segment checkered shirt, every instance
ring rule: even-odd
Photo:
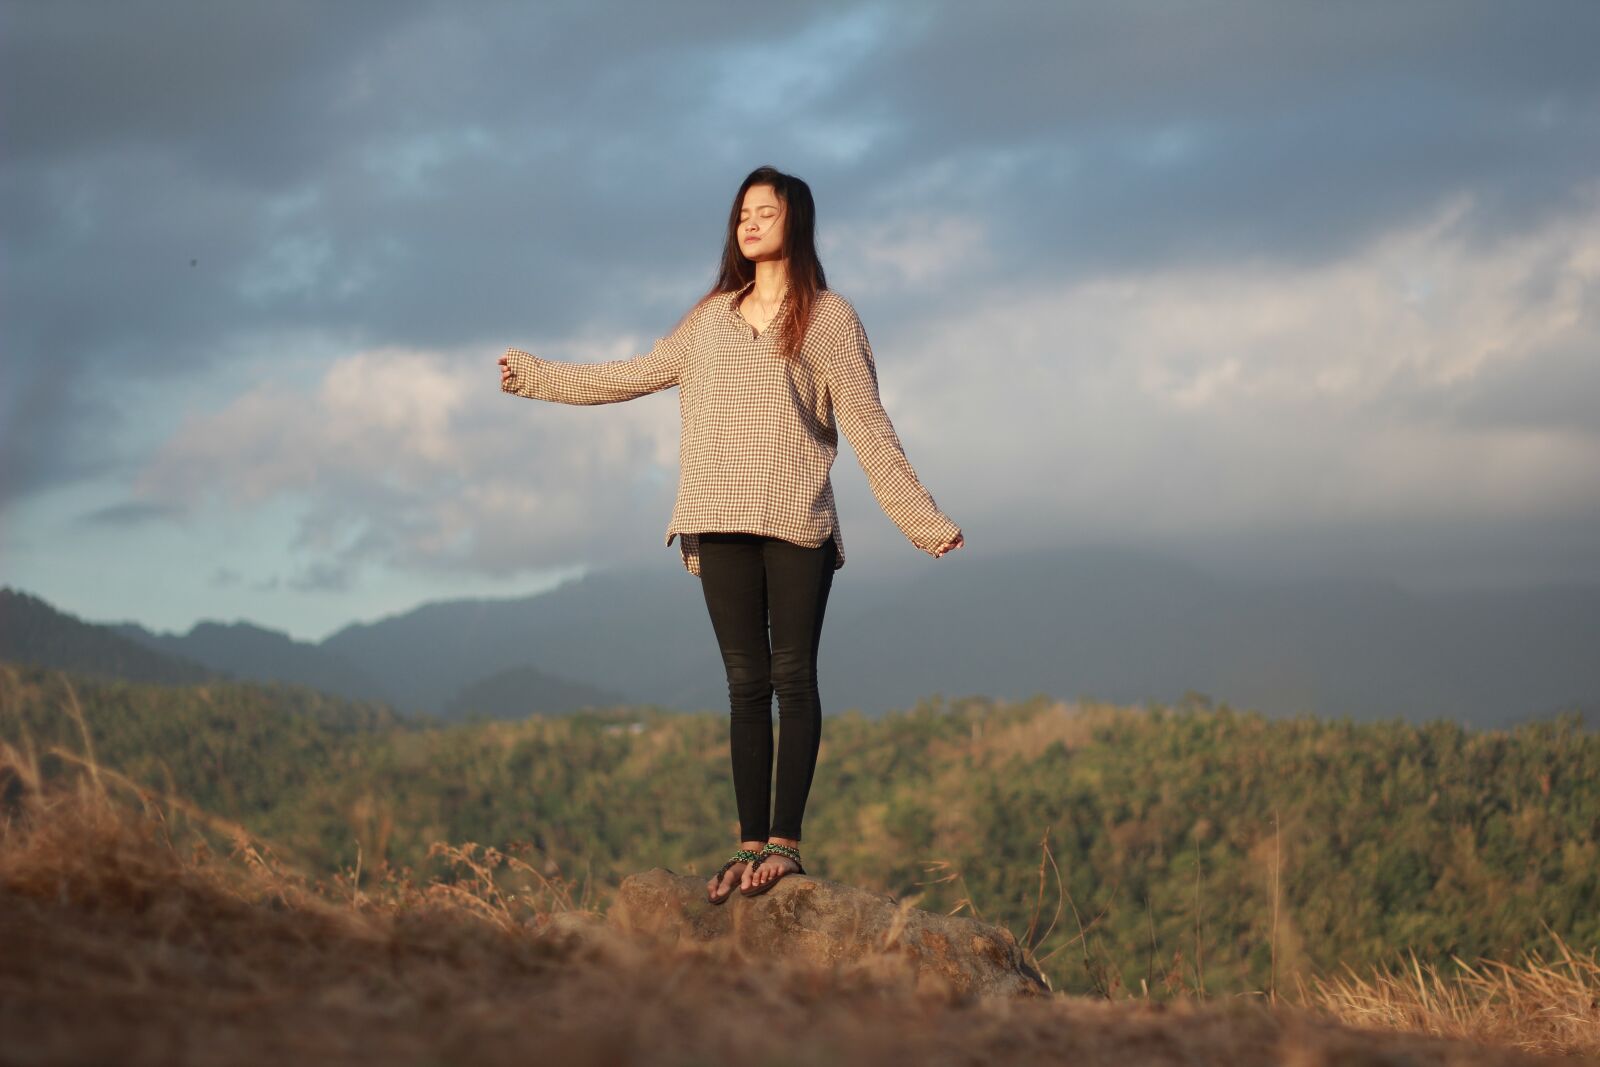
[[[574,363],[546,360],[516,348],[506,350],[511,376],[501,389],[524,398],[583,405],[618,403],[677,385],[681,412],[680,477],[676,502],[666,530],[666,546],[678,535],[684,566],[699,576],[699,532],[747,532],[770,536],[817,548],[831,537],[837,549],[835,569],[844,566],[845,554],[830,477],[841,426],[882,508],[916,547],[930,552],[953,541],[962,531],[940,510],[915,473],[879,397],[876,366],[868,338],[852,304],[833,290],[819,290],[806,337],[796,360],[780,353],[776,327],[759,333],[738,313],[739,302],[754,282],[735,292],[716,295],[702,304],[646,354],[608,362]]]

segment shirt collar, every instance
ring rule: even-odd
[[[727,308],[728,313],[732,316],[739,317],[738,307],[745,294],[749,293],[755,284],[753,278],[740,288],[729,293]]]

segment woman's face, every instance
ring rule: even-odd
[[[741,252],[752,261],[784,258],[783,242],[785,225],[785,208],[771,185],[756,184],[745,192],[736,229],[736,234]]]

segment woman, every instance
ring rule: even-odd
[[[937,558],[965,543],[960,529],[943,514],[915,474],[879,398],[874,357],[853,305],[828,287],[814,245],[815,210],[807,183],[764,165],[746,176],[732,203],[718,280],[651,353],[591,365],[548,361],[513,347],[499,358],[503,392],[567,404],[611,404],[678,385],[682,420],[678,498],[666,531],[666,545],[677,535],[684,566],[698,576],[725,666],[729,692],[732,773],[743,840],[706,886],[709,903],[728,900],[735,878],[745,895],[761,894],[788,873],[805,873],[800,861],[801,823],[819,749],[821,718],[816,669],[821,627],[834,571],[846,560],[829,476],[842,426],[881,505],[913,544]],[[776,691],[781,725],[773,818],[767,825],[773,761],[771,700]]]

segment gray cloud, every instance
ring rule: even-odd
[[[207,583],[214,588],[226,588],[238,585],[243,581],[243,575],[235,569],[224,567],[216,567],[212,572]]]
[[[318,561],[310,564],[288,579],[287,584],[291,589],[301,592],[326,593],[344,592],[350,589],[352,582],[352,572],[348,564]]]
[[[112,527],[126,527],[152,521],[172,518],[182,515],[182,509],[165,502],[149,501],[128,501],[93,509],[81,515],[78,520],[87,525],[100,525]]]
[[[1500,367],[1452,392],[1450,407],[1461,422],[1477,425],[1570,430],[1600,438],[1600,409],[1595,400],[1600,397],[1600,354],[1594,345],[1572,342],[1537,354],[1530,366]]]

